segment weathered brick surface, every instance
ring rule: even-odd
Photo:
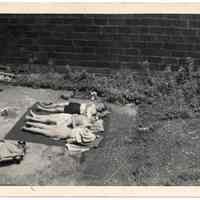
[[[200,63],[200,15],[196,15],[156,14],[139,14],[113,15],[109,14],[103,15],[87,14],[45,15],[10,15],[2,14],[0,17],[0,63],[28,63],[32,55],[36,58],[35,63],[47,64],[50,59],[54,61],[57,65],[69,64],[73,66],[78,66],[100,68],[113,68],[117,69],[121,67],[129,67],[137,70],[139,61],[149,60],[155,68],[161,66],[165,63],[179,63],[185,57],[189,56],[195,58],[196,63]]]

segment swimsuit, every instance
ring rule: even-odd
[[[84,103],[81,104],[79,103],[72,102],[68,104],[69,105],[64,106],[64,113],[75,114],[79,114],[84,115],[90,118],[95,115],[97,114],[95,113],[97,113],[95,104],[91,103],[90,104]]]
[[[80,107],[81,109],[81,104],[80,103],[76,103],[72,102],[70,103],[64,107],[64,113],[75,114],[81,114],[81,110]]]

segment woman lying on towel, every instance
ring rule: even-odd
[[[25,117],[26,121],[29,121],[43,123],[49,125],[56,125],[59,127],[66,127],[70,128],[83,127],[88,128],[91,130],[96,133],[99,132],[103,132],[104,130],[103,124],[103,120],[97,120],[93,118],[89,119],[89,118],[83,115],[74,114],[62,113],[52,114],[44,115],[40,115],[36,114],[31,110],[29,114]]]
[[[40,110],[49,112],[54,113],[62,113],[75,114],[79,114],[84,115],[91,119],[91,118],[95,117],[99,117],[101,118],[108,114],[110,112],[108,112],[106,107],[105,104],[101,103],[98,103],[96,104],[92,102],[93,103],[81,103],[71,102],[67,102],[65,103],[61,103],[55,104],[57,103],[47,104],[43,103],[37,104],[37,109]]]
[[[74,143],[84,144],[89,143],[95,140],[96,139],[96,135],[91,132],[92,131],[88,129],[83,127],[77,127],[73,129],[70,128],[65,126],[49,125],[41,123],[31,122],[28,121],[24,127],[22,128],[23,130],[38,134],[41,134],[58,140],[61,139],[66,139],[66,142],[69,143]]]

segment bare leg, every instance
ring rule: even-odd
[[[62,103],[54,103],[47,105],[44,103],[40,103],[40,106],[46,108],[52,108],[63,107],[69,105],[69,102],[64,102]]]
[[[70,141],[75,141],[79,143],[87,143],[95,140],[96,137],[92,132],[87,129],[81,128],[77,128],[71,129],[67,127],[60,127],[52,125],[46,125],[41,123],[27,122],[26,123],[26,127],[25,125],[22,129],[26,131],[29,131],[35,133],[40,134],[58,139],[70,139]]]
[[[50,126],[42,123],[40,123],[36,122],[38,123],[32,122],[26,121],[28,122],[25,122],[26,125],[37,128],[44,129],[48,130],[49,127]]]
[[[40,134],[47,136],[49,136],[49,134],[47,130],[34,127],[28,127],[24,126],[23,128],[22,126],[22,130],[35,133]]]
[[[40,105],[36,105],[37,109],[39,110],[48,112],[53,113],[63,113],[64,111],[64,106],[62,107],[54,107],[50,108],[41,106]]]
[[[52,119],[51,120],[49,115],[38,115],[32,112],[34,111],[31,110],[28,116],[25,117],[26,120],[31,121],[44,123],[49,124],[56,124],[56,121]]]
[[[72,125],[72,115],[70,114],[65,113],[61,113],[45,115],[40,115],[33,113],[35,112],[30,111],[29,115],[26,116],[26,121],[29,121],[43,123],[51,125],[56,125],[60,127],[66,127]]]
[[[47,123],[47,120],[42,120],[34,117],[28,116],[26,116],[25,119],[26,121],[39,122],[43,123]]]
[[[53,125],[48,125],[40,123],[28,122],[26,122],[25,126],[21,129],[35,133],[37,133],[42,134],[46,136],[51,137],[58,139],[74,138],[73,137],[72,129],[71,129],[67,127],[60,127]]]
[[[34,118],[30,116],[26,116],[25,120],[26,119],[28,121],[37,122],[47,124],[52,124],[56,125],[58,123],[54,121],[49,119],[43,118]]]
[[[48,105],[47,105],[43,103],[37,104],[38,109],[45,111],[54,112],[62,112],[64,111],[64,107],[70,104],[68,103],[70,102],[65,102],[63,103],[55,103]]]

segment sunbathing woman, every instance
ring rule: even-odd
[[[104,130],[103,124],[103,120],[99,119],[100,120],[94,120],[94,118],[89,119],[89,118],[83,115],[74,114],[62,113],[52,114],[44,115],[40,115],[36,114],[31,110],[29,114],[25,117],[26,121],[29,121],[43,123],[51,125],[51,124],[59,126],[69,127],[70,128],[83,127],[88,128],[94,132],[96,133],[99,132],[103,132]]]
[[[93,103],[81,103],[71,102],[67,102],[65,103],[60,103],[56,104],[56,103],[49,104],[45,104],[43,103],[37,104],[37,109],[40,110],[49,112],[54,113],[64,113],[75,114],[79,114],[87,116],[90,119],[96,117],[102,117],[107,114],[109,114],[106,112],[106,108],[105,104],[101,103],[98,103],[96,104],[92,102]]]
[[[43,123],[51,125],[51,124],[59,126],[66,126],[72,128],[74,128],[78,126],[87,127],[88,127],[92,126],[92,122],[94,121],[88,119],[87,117],[83,115],[79,115],[75,114],[74,115],[66,113],[59,113],[44,115],[40,115],[35,113],[31,110],[30,109],[30,113],[25,117],[26,121],[31,121],[36,122]]]
[[[48,125],[46,124],[35,122],[29,122],[29,121],[24,124],[26,125],[22,127],[22,130],[27,131],[38,134],[41,134],[52,138],[57,140],[62,139],[66,139],[66,142],[69,143],[73,143],[75,142],[80,144],[84,144],[89,143],[95,140],[96,139],[96,135],[92,133],[89,129],[81,127],[77,127],[73,129],[70,128],[65,126],[59,126],[55,124]]]

